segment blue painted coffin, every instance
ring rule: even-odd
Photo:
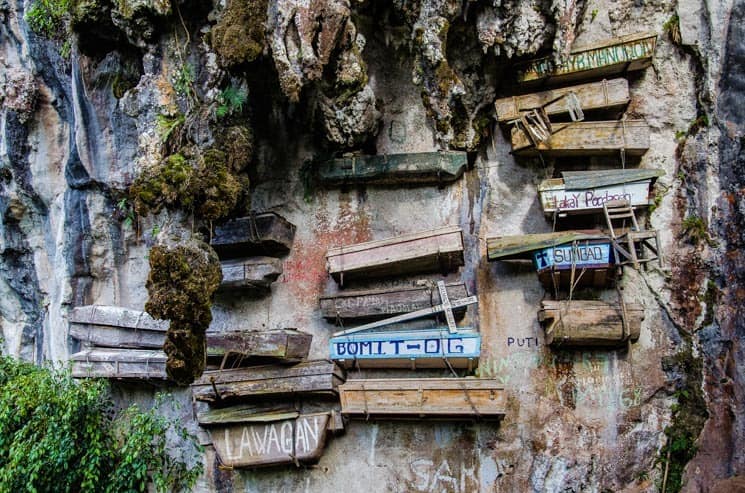
[[[573,263],[577,269],[600,269],[609,267],[613,262],[613,250],[610,242],[585,242],[581,243],[570,243],[537,250],[533,254],[533,261],[535,268],[539,273],[548,269],[559,270],[571,270]]]
[[[353,334],[330,339],[330,358],[345,367],[374,368],[448,368],[448,363],[455,368],[475,368],[480,354],[481,338],[477,331],[469,329],[461,329],[452,335],[445,326],[434,330],[424,329],[404,331],[383,331]]]

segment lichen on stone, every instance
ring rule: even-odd
[[[222,13],[217,24],[212,28],[210,38],[212,47],[219,56],[223,65],[230,66],[253,61],[260,56],[264,49],[267,14],[267,0],[229,0],[228,5]]]
[[[170,379],[181,385],[187,385],[200,376],[204,369],[205,361],[205,332],[212,320],[211,307],[213,296],[222,279],[222,274],[218,257],[209,245],[195,238],[190,238],[186,241],[170,242],[154,246],[149,253],[150,272],[146,285],[149,297],[145,307],[146,311],[155,319],[171,320],[164,347],[167,357],[166,369]]]

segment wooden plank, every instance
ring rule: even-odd
[[[456,181],[462,175],[467,165],[467,153],[458,151],[443,151],[437,152],[343,157],[329,160],[321,164],[318,169],[318,178],[320,182],[329,185],[362,184],[402,184],[406,183],[423,184],[436,184]]]
[[[280,256],[288,253],[293,241],[296,227],[282,216],[273,212],[259,214],[240,218],[229,221],[215,228],[211,244],[221,259],[230,259],[256,255]]]
[[[599,240],[611,241],[609,236],[599,230],[578,230],[574,231],[564,231],[549,233],[504,236],[487,238],[487,254],[489,260],[531,260],[535,251],[576,241]]]
[[[630,99],[627,79],[618,78],[554,89],[540,92],[502,98],[495,100],[495,107],[498,121],[503,122],[519,118],[522,112],[547,105],[544,109],[548,115],[558,115],[567,113],[567,107],[564,99],[558,99],[572,91],[577,97],[583,111],[621,109],[629,103]]]
[[[449,272],[464,264],[462,231],[457,227],[448,227],[440,229],[405,235],[397,237],[328,249],[327,262],[329,272],[337,282],[347,279],[401,275],[418,272],[437,271]]]
[[[191,387],[195,399],[208,402],[271,397],[304,393],[318,393],[336,395],[337,386],[345,380],[345,372],[331,361],[321,360],[304,362],[291,367],[271,365],[205,372]]]
[[[600,288],[605,288],[614,286],[618,276],[618,270],[615,266],[611,268],[606,268],[580,269],[576,269],[573,281],[570,269],[564,270],[555,270],[547,269],[538,273],[538,278],[545,289],[552,292],[556,288],[567,290],[572,282],[575,288],[591,287]]]
[[[204,411],[198,413],[197,418],[199,424],[206,427],[247,422],[258,422],[275,421],[279,419],[288,419],[297,417],[300,413],[289,403],[252,403],[231,406],[224,408],[210,408]]]
[[[533,261],[537,271],[550,270],[593,269],[607,268],[614,263],[612,246],[610,241],[598,240],[591,240],[563,244],[535,251],[533,255]]]
[[[208,357],[217,357],[224,356],[227,352],[239,354],[246,357],[268,357],[290,362],[304,360],[308,355],[313,335],[292,329],[283,329],[267,331],[245,331],[207,332],[207,351]]]
[[[537,155],[539,151],[542,155],[550,157],[563,157],[611,154],[624,150],[628,156],[641,156],[648,150],[650,143],[649,136],[651,132],[648,126],[644,120],[621,120],[619,121],[584,121],[553,124],[551,138],[534,146],[524,132],[517,128],[513,128],[511,132],[512,152],[517,155],[532,156]]]
[[[282,262],[278,259],[270,257],[254,257],[245,259],[222,261],[221,264],[223,279],[219,287],[220,291],[232,291],[236,290],[243,291],[265,292],[269,290],[271,285],[283,272]]]
[[[347,291],[331,296],[324,296],[320,298],[320,305],[322,316],[331,321],[337,322],[362,319],[369,320],[386,318],[391,316],[414,311],[437,305],[441,302],[438,290],[433,285],[377,290],[369,290]],[[464,283],[448,283],[446,287],[450,299],[461,299],[467,297],[468,293]],[[462,318],[466,311],[466,307],[454,310],[454,315],[458,318]]]
[[[244,423],[212,428],[210,432],[213,444],[222,463],[229,467],[256,467],[285,464],[314,463],[320,459],[326,440],[329,418],[329,413],[302,414],[294,418],[264,423]]]
[[[567,301],[555,301],[547,300],[542,302],[542,307],[538,314],[539,321],[543,323],[546,335],[546,343],[555,346],[592,346],[617,347],[625,344],[627,340],[636,341],[640,336],[641,323],[644,318],[644,307],[635,303],[625,303],[626,327],[623,318],[624,310],[619,303],[608,303],[600,301],[577,300]]]
[[[166,355],[163,351],[122,349],[103,349],[95,348],[86,350],[73,354],[70,358],[72,362],[72,375],[76,378],[99,378],[146,380],[168,380],[165,367],[166,361]]]
[[[69,315],[70,326],[69,331],[70,336],[85,343],[103,347],[134,348],[158,348],[162,347],[169,321],[155,320],[146,312],[116,306],[100,305],[88,305],[73,308]]]
[[[560,83],[567,83],[579,80],[603,77],[646,68],[651,64],[656,45],[656,33],[640,33],[604,41],[596,45],[574,49],[566,60],[558,64],[549,56],[522,63],[516,65],[517,77],[517,82],[526,86],[547,83],[551,84]]]
[[[457,378],[393,379],[379,379],[349,380],[339,388],[343,414],[355,417],[379,416],[384,417],[440,417],[473,419],[477,418],[500,417],[506,413],[507,397],[504,388],[493,379]]]
[[[451,334],[446,327],[439,329],[396,331],[383,331],[350,335],[331,338],[329,343],[331,359],[347,368],[448,368],[448,364],[454,368],[475,368],[480,354],[481,336],[471,329],[460,329],[457,334]]]

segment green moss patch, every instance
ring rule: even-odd
[[[227,7],[223,12],[218,22],[211,31],[211,45],[220,57],[224,65],[229,66],[253,61],[263,52],[265,40],[265,26],[267,18],[267,0],[229,0]]]

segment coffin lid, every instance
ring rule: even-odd
[[[610,240],[607,235],[598,230],[585,230],[581,231],[566,231],[550,233],[495,237],[487,239],[488,260],[530,259],[533,251],[557,246],[575,241],[600,240]]]
[[[650,179],[654,181],[659,177],[665,174],[664,170],[660,169],[613,169],[609,170],[583,171],[565,171],[561,173],[564,183],[565,190],[591,189],[606,186],[628,183]]]

